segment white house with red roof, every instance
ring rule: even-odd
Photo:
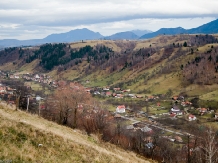
[[[126,110],[125,105],[119,105],[118,107],[117,105],[116,112],[119,113],[125,113],[125,108]]]
[[[195,116],[191,114],[190,114],[188,118],[189,121],[193,121],[197,119],[196,116]]]

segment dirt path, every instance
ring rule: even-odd
[[[79,130],[75,130],[62,126],[50,121],[48,121],[35,115],[31,115],[25,112],[19,110],[15,112],[15,106],[10,106],[3,102],[0,102],[0,103],[4,108],[5,109],[0,109],[0,114],[4,116],[5,118],[18,122],[22,122],[29,125],[41,130],[57,135],[64,138],[65,139],[70,140],[79,144],[90,147],[97,151],[97,152],[106,154],[116,158],[125,162],[133,162],[129,160],[134,160],[134,162],[137,162],[150,163],[150,161],[147,161],[141,158],[137,157],[135,153],[126,151],[123,150],[118,148],[113,148],[112,150],[114,151],[111,151],[100,146],[88,140],[86,135],[81,134]]]

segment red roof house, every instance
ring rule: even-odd
[[[116,112],[119,113],[125,113],[125,108],[126,110],[125,105],[119,105],[118,107],[117,105]]]

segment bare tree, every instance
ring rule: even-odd
[[[62,86],[57,89],[52,96],[47,99],[47,103],[49,111],[55,116],[55,121],[59,122],[59,123],[64,125],[68,125],[74,128],[78,127],[77,126],[78,112],[78,105],[82,103],[84,104],[89,102],[91,100],[91,96],[85,91],[84,87],[76,83],[71,83],[69,87],[69,85]]]
[[[204,137],[203,135],[202,143],[202,147],[205,155],[205,159],[207,163],[217,163],[218,161],[218,157],[217,136],[213,129],[210,126],[209,129],[206,131]]]

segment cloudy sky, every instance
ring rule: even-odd
[[[187,29],[195,27],[209,22],[218,18],[218,0],[106,0],[108,1],[102,0],[0,0],[0,39],[7,39],[12,38],[24,40],[24,39],[43,38],[52,33],[62,33],[78,28],[88,28],[105,36],[113,34],[117,32],[132,30],[136,29],[145,30],[145,29],[155,31],[163,27],[176,27],[180,26]]]

